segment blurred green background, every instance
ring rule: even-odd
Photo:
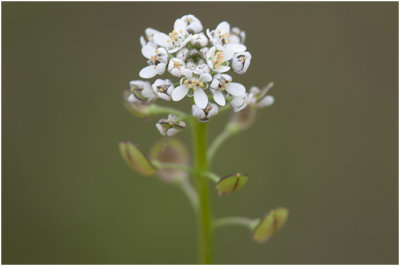
[[[195,219],[190,206],[180,191],[154,177],[142,177],[132,172],[121,159],[117,146],[120,140],[134,140],[146,151],[160,136],[154,125],[156,120],[144,121],[134,117],[123,108],[121,94],[146,63],[140,52],[139,37],[148,26],[167,32],[171,30],[175,19],[189,13],[196,15],[206,28],[214,28],[222,19],[247,31],[246,45],[254,57],[247,73],[237,79],[247,85],[263,85],[272,80],[276,85],[270,93],[277,99],[275,105],[260,112],[253,127],[225,144],[218,154],[213,170],[221,175],[242,171],[250,174],[250,181],[240,192],[224,197],[213,196],[214,216],[237,215],[259,217],[277,205],[290,208],[289,222],[265,245],[254,244],[245,228],[223,228],[215,234],[215,263],[248,264],[379,263],[398,263],[398,4],[393,2],[379,3],[155,3],[6,3],[2,2],[2,46],[2,134],[2,263],[33,264],[88,263],[139,264],[196,263]],[[210,138],[217,136],[227,118],[227,113],[210,123]],[[189,129],[179,135],[190,143]]]

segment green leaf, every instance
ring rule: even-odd
[[[128,165],[135,171],[145,176],[147,176],[151,175],[155,173],[155,169],[152,165],[147,157],[135,144],[131,142],[126,141],[124,142],[120,142],[119,146],[120,152],[123,158]]]
[[[156,142],[152,147],[150,151],[150,156],[151,160],[155,160],[161,163],[174,164],[187,166],[189,165],[190,157],[189,153],[185,144],[177,138],[169,137],[167,138],[163,138]],[[182,170],[169,168],[158,170],[157,175],[164,181],[169,182],[177,180],[183,178],[187,177],[187,172]]]
[[[216,187],[220,196],[224,195],[229,194],[238,190],[243,187],[246,183],[248,179],[248,177],[249,176],[238,173],[235,175],[230,175],[222,178],[217,182]]]
[[[257,242],[261,243],[265,243],[271,236],[280,230],[285,223],[287,219],[289,214],[288,209],[280,207],[276,209],[272,210],[266,215],[263,218],[255,227],[254,231],[253,232],[253,239]]]

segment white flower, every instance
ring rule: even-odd
[[[201,59],[200,59],[197,64],[198,65],[194,68],[193,72],[196,74],[200,75],[204,73],[210,73],[210,69],[208,65]]]
[[[208,52],[206,57],[207,59],[207,63],[211,69],[217,72],[221,73],[229,71],[230,69],[228,62],[233,57],[234,53],[230,50],[223,49],[220,45],[218,48],[214,47],[210,48]]]
[[[189,54],[189,50],[188,48],[184,48],[180,50],[176,53],[176,57],[182,59],[182,60],[186,60]]]
[[[180,131],[184,129],[186,126],[185,122],[181,121],[178,121],[178,118],[174,115],[170,114],[167,119],[160,119],[158,123],[156,123],[156,127],[162,135],[167,136],[172,136],[176,134]]]
[[[148,62],[149,66],[145,67],[140,71],[139,76],[143,78],[151,78],[157,75],[158,74],[163,74],[165,71],[168,60],[168,55],[165,49],[164,48],[160,48],[156,49],[156,48],[149,44],[148,44],[142,48],[142,53],[145,57],[149,59]]]
[[[189,33],[198,33],[202,31],[203,29],[203,27],[199,19],[194,16],[194,15],[191,14],[183,16],[180,20],[181,20],[185,23],[186,29]]]
[[[198,119],[202,122],[206,122],[210,119],[209,118],[217,114],[218,112],[218,107],[216,104],[210,103],[203,109],[199,108],[197,105],[193,105],[192,108],[192,112],[193,116],[198,117]]]
[[[248,103],[248,96],[246,95],[243,97],[234,97],[230,102],[230,104],[234,112],[238,112],[242,110],[247,107]]]
[[[261,90],[257,87],[253,86],[250,90],[250,92],[248,96],[248,101],[249,105],[253,106],[260,109],[271,105],[274,103],[274,97],[269,95],[266,95],[271,88],[273,87],[273,83],[271,81],[268,85]]]
[[[127,100],[130,102],[149,102],[153,100],[155,96],[152,90],[152,87],[150,82],[139,80],[134,80],[129,82],[131,94],[129,96]]]
[[[224,22],[219,23],[216,29],[212,31],[211,32],[208,28],[207,30],[207,34],[210,39],[210,42],[215,46],[222,45],[225,49],[230,50],[234,52],[242,52],[246,50],[246,46],[242,44],[238,43],[231,43],[230,40],[230,27],[229,23],[224,21]]]
[[[143,47],[147,45],[147,44],[151,45],[156,48],[157,48],[157,44],[153,41],[153,38],[154,34],[159,33],[159,31],[151,28],[146,28],[145,31],[145,36],[141,36],[140,38],[140,42],[142,46]]]
[[[241,30],[237,27],[233,27],[230,32],[230,43],[233,43],[244,44],[246,35],[245,33],[246,32]]]
[[[182,76],[182,70],[185,69],[185,63],[182,59],[176,58],[171,58],[168,65],[168,70],[173,76],[180,77]]]
[[[199,47],[203,47],[207,45],[208,44],[208,40],[204,33],[202,32],[203,33],[196,34],[192,36],[191,43],[192,44],[195,46]]]
[[[174,53],[181,49],[182,48],[190,41],[191,37],[191,35],[187,32],[186,28],[187,24],[181,19],[177,19],[175,22],[174,26],[174,30],[170,33],[168,35],[164,33],[158,33],[154,34],[153,38],[155,43],[162,47],[165,47],[169,53]]]
[[[158,97],[164,100],[169,101],[171,100],[171,95],[174,89],[174,86],[171,80],[167,79],[163,80],[162,79],[158,79],[152,84],[153,91],[157,96]]]
[[[245,88],[242,84],[234,82],[230,82],[232,81],[232,77],[226,74],[216,74],[213,79],[210,86],[210,89],[213,94],[213,99],[214,97],[215,102],[222,106],[224,106],[226,102],[225,99],[224,93],[226,92],[233,96],[240,97],[244,97],[246,93],[246,89]]]
[[[208,96],[204,91],[208,86],[208,84],[212,79],[211,75],[207,73],[204,73],[199,76],[197,75],[194,76],[192,70],[186,69],[181,72],[186,77],[181,79],[181,85],[176,88],[172,93],[172,97],[173,101],[179,101],[185,97],[188,94],[189,90],[193,90],[194,102],[199,108],[203,109],[207,106],[208,102]]]
[[[206,59],[207,55],[209,51],[209,48],[208,47],[204,47],[200,49],[199,52],[202,58]]]
[[[233,71],[238,74],[244,74],[247,70],[250,64],[251,56],[252,55],[248,52],[238,52],[240,53],[236,53],[232,59],[232,63],[231,63]]]

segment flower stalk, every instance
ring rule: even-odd
[[[198,238],[198,260],[200,264],[211,264],[212,260],[212,242],[213,234],[211,210],[210,204],[208,180],[205,174],[208,170],[208,164],[206,155],[207,139],[207,123],[198,123],[192,127],[193,145],[194,171],[194,176],[197,194],[199,199],[199,208],[197,214]]]

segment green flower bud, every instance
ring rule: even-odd
[[[236,191],[243,187],[246,183],[248,179],[248,177],[249,176],[238,173],[235,175],[230,175],[222,178],[217,182],[216,187],[220,196],[226,195]]]
[[[261,243],[265,243],[271,236],[281,229],[281,228],[285,223],[287,219],[289,214],[288,209],[280,207],[276,209],[272,210],[266,215],[261,220],[255,227],[253,231],[253,239],[257,242]]]
[[[128,98],[133,94],[128,90],[124,90],[123,93],[124,105],[126,109],[134,115],[140,118],[145,118],[150,116],[151,114],[150,106],[148,102],[134,101],[129,101]]]
[[[133,170],[145,176],[149,176],[154,174],[155,173],[155,169],[145,154],[133,143],[126,141],[124,142],[120,142],[119,147],[120,152],[122,156],[125,161],[131,168]]]

